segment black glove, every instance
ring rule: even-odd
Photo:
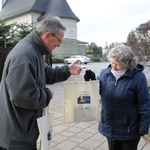
[[[85,81],[96,80],[96,77],[94,72],[89,69],[90,70],[86,70],[84,76]]]

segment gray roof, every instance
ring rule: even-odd
[[[42,20],[42,19],[47,17],[50,16],[59,16],[61,18],[68,18],[76,20],[77,22],[80,21],[79,19],[72,11],[66,0],[49,0],[48,4],[47,5],[46,12],[41,15],[38,19],[38,20]]]
[[[78,44],[90,44],[88,42],[84,42],[84,41],[77,40],[78,42]]]
[[[7,0],[7,1],[0,12],[0,19],[11,19],[9,18],[15,17],[19,15],[27,13],[31,11],[37,12],[41,13],[41,16],[37,19],[40,20],[46,17],[51,16],[59,16],[61,18],[68,18],[73,19],[77,21],[79,21],[78,17],[74,14],[66,1],[67,0],[27,0],[29,1],[23,0]]]
[[[7,0],[7,1],[0,12],[0,18],[3,19],[8,19],[12,17],[16,17],[18,15],[26,13],[30,11],[35,11],[41,13],[43,13],[45,10],[47,4],[47,0],[28,0],[28,2],[25,0]]]

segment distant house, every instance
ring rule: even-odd
[[[58,58],[62,58],[70,56],[76,54],[86,54],[86,45],[89,43],[80,41],[77,38],[77,24],[80,20],[79,19],[73,12],[68,4],[66,0],[27,0],[29,1],[23,0],[2,0],[2,9],[0,12],[0,19],[5,19],[7,24],[10,24],[15,22],[20,23],[27,22],[31,24],[32,24],[33,28],[36,26],[37,22],[41,20],[46,17],[53,16],[59,16],[62,20],[66,28],[65,34],[62,45],[58,48],[57,48],[53,51],[53,55]]]

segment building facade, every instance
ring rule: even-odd
[[[20,23],[27,23],[32,24],[33,29],[34,28],[38,22],[44,18],[52,16],[56,16],[60,17],[63,23],[66,27],[66,29],[64,37],[63,42],[60,47],[56,48],[53,52],[53,55],[57,58],[65,58],[75,54],[86,55],[86,45],[89,43],[80,41],[77,38],[77,24],[80,20],[79,19],[73,12],[68,4],[66,0],[30,0],[26,1],[16,0],[2,0],[2,9],[0,12],[0,17],[1,19],[5,19],[6,24],[11,24],[15,22]]]

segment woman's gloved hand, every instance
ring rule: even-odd
[[[90,70],[86,70],[84,76],[85,81],[96,80],[96,77],[94,72],[89,69]]]

